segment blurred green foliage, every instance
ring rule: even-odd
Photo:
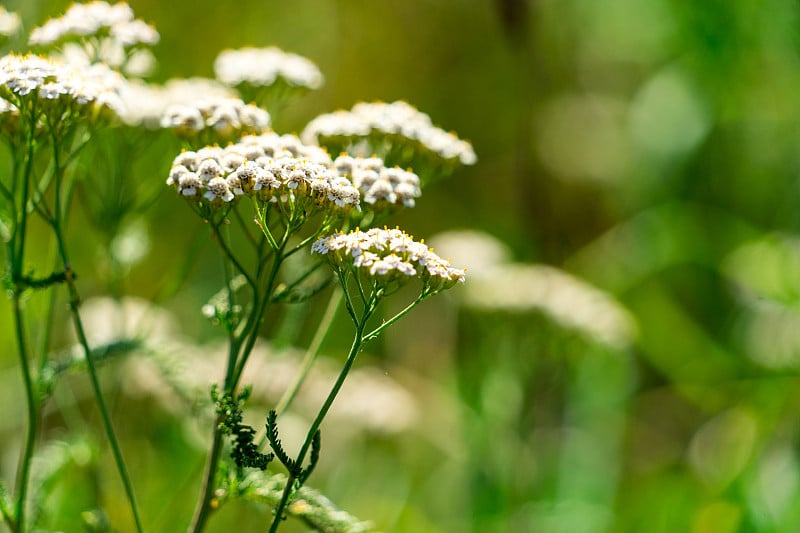
[[[460,307],[457,300],[426,304],[361,363],[383,367],[412,391],[424,408],[416,426],[391,436],[339,429],[312,482],[340,506],[386,531],[565,532],[626,531],[716,533],[797,531],[800,526],[800,208],[800,5],[792,1],[585,0],[243,1],[236,2],[131,0],[135,12],[160,30],[158,78],[212,74],[213,59],[222,48],[273,44],[313,59],[327,77],[325,87],[286,109],[275,123],[277,131],[298,131],[314,116],[364,100],[406,100],[473,143],[480,162],[428,187],[416,207],[392,222],[424,237],[456,226],[486,231],[511,246],[515,260],[555,265],[612,294],[633,315],[639,334],[628,346],[611,348],[581,336],[537,310],[501,312]],[[167,412],[155,401],[113,392],[117,424],[150,531],[172,531],[188,522],[197,493],[204,454],[177,414]],[[216,336],[196,311],[217,289],[221,279],[210,242],[194,244],[199,224],[172,194],[164,193],[143,217],[152,252],[123,279],[121,293],[160,301],[177,315],[183,333],[201,343]],[[93,449],[81,460],[62,464],[66,472],[47,502],[54,528],[80,530],[80,517],[70,512],[100,498],[113,524],[127,519],[108,453]],[[2,472],[13,472],[23,414],[8,308],[0,306],[0,405],[7,406],[0,427]],[[103,238],[78,215],[70,230],[86,240],[75,259],[85,294],[101,291]],[[76,420],[97,421],[78,379],[59,390],[62,412],[49,413],[45,432],[55,439]],[[208,530],[262,531],[270,511],[235,503],[223,508]],[[8,1],[7,8],[21,11],[27,29],[66,8],[67,2]],[[164,287],[189,249],[195,258],[177,295]],[[323,350],[334,356],[346,349],[346,333],[336,333]],[[126,377],[109,364],[107,390],[117,390]],[[161,188],[167,168],[139,177]],[[301,336],[313,333],[313,322],[299,327]],[[303,529],[290,521],[286,531]]]

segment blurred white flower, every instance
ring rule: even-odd
[[[132,297],[126,297],[120,300],[105,297],[87,299],[81,306],[80,312],[90,346],[97,346],[110,343],[117,340],[137,338],[144,339],[153,344],[173,340],[178,330],[175,319],[169,312],[143,299]]]
[[[10,12],[4,7],[0,5],[0,34],[9,37],[15,34],[18,30],[21,23],[20,16],[14,12]]]
[[[511,251],[507,245],[490,234],[476,230],[465,229],[461,230],[453,230],[437,234],[429,239],[432,248],[439,254],[458,264],[469,264],[470,278],[474,275],[480,275],[495,266],[510,262],[512,256]]]
[[[602,343],[618,348],[627,347],[636,335],[635,320],[626,309],[608,294],[569,274],[550,266],[527,264],[502,264],[485,270],[473,277],[464,292],[464,304],[473,308],[488,311],[524,312],[537,310],[564,327],[576,330]]]
[[[362,365],[351,372],[330,412],[331,420],[339,420],[371,432],[392,434],[407,430],[413,426],[419,417],[419,407],[413,395],[381,369]],[[276,403],[299,371],[303,353],[298,350],[289,350],[279,354],[271,353],[263,347],[254,352],[243,378],[244,382],[258,383],[260,387],[254,388],[254,394],[267,403]],[[295,400],[293,410],[312,418],[324,401],[341,368],[341,362],[325,357],[320,357],[306,379]]]
[[[33,29],[29,40],[30,44],[43,46],[52,45],[68,39],[94,36],[107,32],[113,39],[126,48],[138,45],[152,45],[158,42],[159,34],[153,27],[140,20],[134,18],[134,14],[129,5],[123,2],[112,5],[103,1],[95,1],[83,4],[75,2],[61,17],[50,19],[41,26]]]
[[[122,97],[126,104],[123,119],[127,124],[134,126],[140,125],[147,128],[154,129],[162,127],[162,120],[165,116],[167,109],[177,105],[185,105],[195,109],[201,118],[197,120],[197,128],[203,127],[201,114],[197,108],[197,102],[235,98],[234,92],[215,80],[204,78],[176,78],[167,81],[164,85],[149,84],[138,80],[129,80],[122,92]]]
[[[308,123],[301,136],[304,142],[311,144],[324,144],[324,138],[337,137],[394,136],[400,139],[405,139],[420,144],[421,148],[435,154],[447,161],[456,161],[464,165],[473,165],[478,160],[469,142],[459,139],[457,135],[445,131],[433,125],[429,116],[403,101],[397,101],[392,103],[358,103],[349,111],[339,111],[318,116]]]
[[[237,138],[244,134],[257,134],[266,131],[270,125],[270,116],[268,112],[256,106],[248,104],[237,98],[208,98],[189,103],[179,103],[171,105],[165,109],[161,119],[161,127],[174,129],[179,136],[190,138],[205,130],[212,130],[219,140]]]
[[[223,50],[216,59],[214,65],[215,74],[218,79],[227,85],[234,86],[245,83],[255,86],[269,86],[275,83],[279,78],[284,80],[288,85],[316,89],[322,86],[323,77],[317,66],[311,61],[304,57],[294,54],[285,52],[277,47],[259,48],[248,47],[237,50]]]
[[[168,357],[133,357],[127,361],[125,373],[130,379],[125,380],[125,389],[129,394],[152,397],[161,402],[166,410],[178,414],[185,412],[176,392],[193,403],[207,398],[209,385],[219,380],[226,355],[226,347],[221,344],[199,346],[187,343],[171,343]],[[351,372],[329,414],[330,419],[363,431],[382,434],[394,434],[409,430],[419,419],[421,406],[410,392],[381,369],[361,366]],[[277,351],[266,345],[258,344],[251,355],[241,381],[253,384],[251,402],[274,406],[300,370],[303,353],[296,349]],[[327,357],[319,357],[291,406],[291,411],[312,419],[324,401],[341,368],[341,363]]]

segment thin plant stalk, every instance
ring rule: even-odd
[[[212,447],[207,458],[201,496],[190,526],[190,531],[201,531],[204,527],[211,509],[211,503],[214,491],[217,466],[223,443],[223,435],[218,429],[220,424],[223,420],[223,415],[219,415],[215,418]],[[247,280],[250,286],[255,288],[255,284],[235,258],[226,243],[218,225],[212,225],[212,236],[225,253],[223,255],[223,269],[228,290],[228,301],[229,309],[233,308],[233,292],[231,288],[231,271],[234,266]],[[228,334],[229,345],[228,350],[228,359],[226,367],[225,388],[231,379],[233,370],[241,345],[241,341],[233,331],[229,329]]]
[[[275,514],[269,530],[270,533],[275,533],[278,529],[283,520],[283,515],[292,493],[304,460],[314,438],[343,384],[357,355],[363,347],[364,339],[363,333],[367,322],[376,308],[378,298],[374,295],[369,301],[364,301],[364,306],[360,318],[356,316],[347,288],[346,279],[340,272],[340,279],[342,283],[342,293],[346,299],[347,307],[355,326],[355,335],[346,361],[325,401],[319,411],[307,434],[304,442],[295,460],[298,469],[290,469],[288,478],[280,501],[275,510]]]
[[[64,168],[59,164],[60,158],[59,139],[51,128],[53,139],[53,153],[56,176],[55,185],[54,214],[50,221],[56,240],[58,253],[64,268],[65,280],[69,295],[69,308],[75,332],[84,354],[93,391],[100,413],[106,435],[110,445],[116,466],[123,484],[126,495],[134,520],[136,531],[142,533],[143,529],[136,503],[132,484],[121,450],[103,395],[96,369],[80,315],[79,311],[80,299],[70,261],[67,254],[66,245],[61,224],[63,219],[62,190]]]
[[[357,327],[353,342],[346,361],[324,403],[308,432],[305,440],[296,459],[296,464],[301,465],[311,445],[314,436],[322,423],[346,378],[353,363],[363,344],[363,323]],[[269,530],[270,533],[275,533],[283,520],[283,515],[297,478],[297,471],[290,471],[281,499],[275,510],[275,515]]]
[[[29,357],[24,327],[24,318],[21,305],[22,293],[24,289],[22,282],[24,263],[24,256],[28,213],[27,206],[30,183],[30,176],[33,169],[35,120],[28,125],[27,150],[22,180],[22,197],[21,208],[17,214],[18,218],[9,250],[12,273],[12,279],[14,283],[12,302],[16,336],[26,397],[28,424],[24,445],[17,475],[17,484],[16,519],[14,524],[10,524],[12,530],[21,532],[25,530],[26,506],[31,464],[35,447],[36,434],[38,430],[39,406],[34,389],[34,385],[29,363]],[[15,163],[14,181],[17,185],[17,168]]]
[[[279,401],[275,409],[277,415],[279,416],[288,409],[317,359],[320,348],[332,325],[337,311],[342,301],[343,296],[341,290],[334,289],[323,316],[320,321],[314,336],[304,356],[301,368],[292,383],[282,396]]]
[[[24,319],[22,312],[20,299],[21,295],[15,290],[13,298],[13,306],[15,329],[26,396],[28,424],[23,451],[18,470],[17,483],[16,521],[11,530],[24,531],[26,515],[26,505],[28,484],[30,476],[30,471],[38,426],[38,411],[39,403],[36,398],[30,366],[28,360],[28,352],[23,323]]]
[[[229,345],[229,354],[224,385],[224,393],[234,396],[246,362],[255,345],[260,325],[267,307],[271,300],[270,295],[274,287],[283,258],[283,251],[291,234],[287,228],[280,242],[271,241],[275,248],[272,265],[264,281],[264,289],[260,290],[261,280],[248,278],[251,286],[255,288],[251,312],[241,333],[231,338]],[[203,486],[200,499],[188,531],[198,533],[204,529],[211,511],[215,482],[220,456],[224,443],[223,436],[218,428],[222,418],[218,417],[215,421],[212,446],[205,466]],[[225,243],[220,232],[215,230],[215,238],[226,256],[236,265],[237,269],[244,274],[244,269],[232,255],[230,249]]]
[[[383,331],[405,315],[417,305],[433,294],[425,288],[417,298],[396,314],[368,333],[364,334],[367,323],[376,310],[378,305],[384,294],[383,290],[374,285],[371,294],[367,296],[357,275],[353,278],[363,305],[360,318],[358,315],[348,289],[348,274],[340,271],[338,276],[343,287],[339,297],[344,296],[346,307],[353,321],[355,328],[354,339],[346,361],[325,401],[309,429],[304,442],[297,456],[294,461],[298,468],[290,471],[280,502],[276,508],[269,532],[275,533],[282,522],[284,510],[288,504],[304,460],[322,423],[340,390],[358,354],[368,342],[378,337]]]
[[[310,242],[328,228],[329,220],[325,220],[318,231],[302,240],[299,244],[287,250],[291,236],[301,227],[305,217],[304,210],[292,208],[282,213],[285,220],[281,237],[277,240],[268,227],[269,206],[262,210],[256,203],[256,222],[271,250],[272,260],[268,271],[263,270],[263,262],[259,262],[254,276],[247,271],[233,254],[217,224],[212,224],[212,237],[219,245],[224,255],[245,278],[253,291],[252,309],[247,318],[241,325],[241,331],[230,337],[229,354],[224,383],[224,394],[234,398],[248,360],[257,342],[259,329],[269,305],[274,302],[273,295],[279,271],[285,259]],[[188,530],[193,533],[198,533],[203,530],[210,514],[217,471],[224,440],[218,425],[222,420],[217,417],[214,429],[214,436],[204,472],[202,489],[200,498]],[[257,250],[261,256],[260,245],[256,245]]]

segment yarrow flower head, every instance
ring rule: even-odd
[[[374,153],[389,153],[413,156],[407,159],[387,162],[391,164],[410,163],[417,156],[429,159],[438,164],[455,165],[473,165],[477,159],[470,143],[460,139],[453,133],[447,132],[433,125],[430,117],[402,100],[391,103],[358,103],[349,111],[339,111],[318,116],[307,125],[302,135],[304,142],[355,153],[359,146],[365,146]]]
[[[209,98],[189,104],[175,104],[168,107],[164,112],[161,123],[162,127],[174,129],[177,135],[185,139],[201,138],[205,135],[218,142],[228,141],[239,137],[244,134],[261,133],[269,128],[271,119],[269,113],[265,110],[253,105],[246,104],[238,98]]]
[[[41,26],[32,30],[29,41],[31,45],[47,46],[91,36],[109,36],[127,48],[139,45],[155,45],[159,40],[159,34],[154,28],[143,21],[134,18],[134,14],[129,5],[123,2],[112,5],[103,1],[96,1],[83,4],[74,4],[60,17],[51,19]]]
[[[176,157],[167,180],[167,185],[174,187],[178,194],[199,204],[214,208],[225,207],[244,195],[261,201],[282,204],[287,207],[302,205],[308,214],[321,210],[346,212],[352,209],[359,209],[359,192],[349,181],[338,175],[332,167],[330,159],[325,152],[316,147],[306,147],[294,136],[268,133],[257,136],[245,136],[240,142],[224,147],[206,147],[197,151],[185,151]]]
[[[465,280],[465,270],[450,266],[449,261],[442,259],[422,241],[416,241],[402,230],[373,228],[367,231],[356,230],[348,233],[339,233],[318,239],[312,246],[312,253],[325,255],[334,269],[340,272],[350,269],[384,283],[407,280],[416,277],[423,282],[423,294],[434,294]]]
[[[249,47],[236,50],[225,50],[219,54],[215,61],[214,66],[216,77],[225,84],[235,87],[245,83],[258,87],[271,86],[281,79],[289,86],[311,89],[317,89],[322,86],[323,76],[317,66],[311,60],[296,54],[288,53],[276,47],[260,48]]]
[[[151,84],[138,80],[128,80],[121,95],[125,103],[125,113],[122,118],[126,124],[133,126],[142,126],[149,129],[157,129],[162,127],[162,122],[168,109],[177,105],[194,105],[198,102],[209,101],[217,101],[235,97],[234,91],[215,80],[206,78],[169,79],[164,85]],[[166,120],[168,127],[172,127],[169,120]]]
[[[51,47],[59,47],[58,54],[65,62],[86,65],[101,62],[132,76],[144,76],[151,72],[155,64],[155,59],[148,47],[158,44],[160,36],[153,26],[139,19],[135,19],[132,9],[125,3],[109,4],[103,1],[95,1],[84,4],[74,4],[60,17],[51,19],[31,32],[29,43],[34,46]]]
[[[333,162],[334,166],[339,174],[348,178],[359,191],[362,197],[362,201],[377,208],[387,207],[391,208],[408,207],[414,207],[415,201],[421,194],[419,177],[411,171],[403,170],[398,167],[390,168],[385,167],[382,159],[376,157],[362,158],[342,154]]]
[[[123,78],[103,64],[96,64],[86,68],[77,68],[45,56],[8,54],[0,59],[0,96],[19,109],[32,107],[26,103],[36,99],[43,103],[38,109],[52,114],[59,111],[63,113],[69,109],[73,115],[96,117],[100,114],[117,116],[122,112],[123,104],[120,93],[124,84]]]

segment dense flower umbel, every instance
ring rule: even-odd
[[[99,62],[133,76],[145,76],[152,72],[156,62],[155,57],[147,47],[154,45],[159,41],[160,37],[154,27],[134,17],[133,12],[126,3],[111,5],[101,0],[85,4],[73,4],[62,17],[48,20],[44,25],[33,30],[29,41],[32,46],[57,47],[53,54],[62,58],[64,62],[83,66]]]
[[[322,86],[323,77],[317,66],[307,58],[294,54],[285,52],[277,47],[259,48],[248,48],[236,50],[225,50],[219,54],[214,63],[214,67],[217,78],[224,83],[231,86],[235,86],[245,83],[255,86],[271,86],[279,79],[283,79],[288,85],[316,89]]]
[[[352,157],[346,154],[341,154],[333,163],[339,174],[348,177],[361,194],[363,202],[373,205],[377,208],[385,206],[396,207],[414,207],[416,198],[421,195],[420,182],[419,177],[412,172],[396,168],[386,168],[382,159],[375,157],[364,158],[358,157]]]
[[[205,148],[197,152],[184,152],[175,159],[167,183],[175,187],[179,194],[192,198],[205,197],[209,184],[221,194],[213,193],[214,198],[220,198],[224,202],[233,201],[236,196],[253,195],[262,200],[275,197],[276,180],[284,179],[289,184],[298,183],[299,174],[290,180],[286,167],[301,161],[308,172],[327,176],[326,180],[333,179],[336,192],[331,193],[338,207],[355,206],[369,210],[394,209],[413,206],[420,194],[419,179],[414,173],[397,168],[386,168],[380,158],[354,158],[342,153],[335,161],[322,148],[303,144],[297,136],[267,133],[260,135],[250,135],[224,148]],[[224,176],[233,187],[223,191],[219,180],[211,183],[212,179]],[[215,161],[203,163],[210,153]],[[236,178],[244,181],[236,186]],[[314,187],[323,186],[318,182],[314,182]],[[282,170],[274,169],[277,164]]]
[[[247,136],[238,143],[223,147],[207,147],[197,151],[185,151],[175,159],[167,181],[182,196],[213,208],[222,207],[243,196],[253,197],[258,200],[282,204],[310,201],[308,211],[313,211],[315,207],[344,210],[359,208],[359,191],[345,178],[339,176],[326,162],[327,154],[314,147],[303,147],[296,137],[265,134],[260,136]]]
[[[22,110],[24,102],[37,99],[44,104],[38,107],[43,111],[54,112],[70,109],[74,112],[85,111],[91,114],[109,110],[115,115],[119,114],[123,107],[120,92],[124,84],[123,78],[103,64],[96,64],[89,67],[77,68],[43,56],[10,54],[0,58],[0,96]]]
[[[457,282],[464,282],[465,270],[451,267],[448,261],[441,258],[422,242],[414,241],[412,237],[398,229],[384,229],[374,228],[365,232],[358,230],[347,233],[339,233],[318,239],[312,246],[312,253],[325,255],[333,267],[339,271],[352,268],[379,281],[401,281],[415,277],[421,278],[426,291],[430,293],[438,292],[452,286]]]
[[[179,136],[189,139],[194,138],[205,132],[213,134],[213,139],[219,141],[226,141],[250,133],[262,133],[270,127],[270,116],[267,111],[254,105],[249,105],[237,98],[209,98],[189,104],[173,104],[166,109],[162,118],[162,127],[174,129]]]
[[[465,165],[473,165],[477,159],[469,142],[459,139],[455,134],[447,132],[433,125],[430,117],[402,100],[391,103],[358,103],[349,111],[339,111],[318,116],[307,125],[302,135],[304,142],[314,144],[326,144],[326,140],[337,137],[360,138],[395,136],[419,144],[421,148],[434,154],[447,161],[455,161]]]
[[[48,20],[45,24],[32,30],[29,42],[33,45],[50,45],[72,39],[78,39],[88,36],[107,35],[125,47],[130,47],[138,45],[153,45],[159,41],[159,34],[153,27],[142,21],[134,18],[134,13],[127,3],[119,3],[111,5],[103,1],[96,1],[84,4],[73,4],[61,17]]]

